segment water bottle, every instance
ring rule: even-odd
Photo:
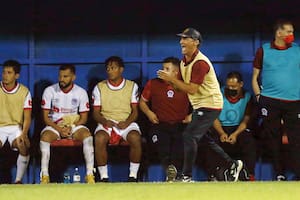
[[[64,174],[63,181],[64,183],[69,184],[71,181],[71,179],[69,171],[66,171]]]
[[[76,166],[73,176],[73,183],[80,183],[81,179],[79,171],[79,170]]]

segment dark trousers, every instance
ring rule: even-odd
[[[223,150],[227,153],[233,158],[235,159],[239,159],[243,161],[250,174],[254,174],[255,170],[256,156],[256,144],[255,140],[251,131],[247,129],[238,135],[237,140],[235,144],[231,144],[226,142],[222,142],[220,141],[220,137],[216,130],[212,128],[212,135],[218,143]],[[229,134],[233,132],[237,129],[238,126],[226,126],[228,127],[223,127],[224,131]],[[217,163],[212,163],[213,166],[220,165],[218,164],[223,162],[221,161]],[[214,161],[213,159],[212,162],[217,162],[217,157]],[[214,157],[214,154],[211,156]]]
[[[160,123],[158,124],[153,124],[149,132],[149,141],[151,145],[150,150],[151,152],[155,152],[158,156],[160,161],[164,168],[171,164],[175,165],[175,166],[180,173],[182,169],[183,157],[183,140],[182,133],[185,127],[185,125],[181,123],[172,124],[164,123]]]
[[[214,140],[207,134],[209,129],[212,125],[214,121],[220,113],[221,111],[202,108],[194,110],[192,114],[192,122],[188,124],[183,134],[184,144],[184,157],[183,174],[191,176],[192,174],[192,168],[195,162],[197,155],[198,144],[200,140],[205,143],[208,147],[221,156],[228,164],[228,168],[232,164],[233,160],[223,150],[220,146],[216,144]]]
[[[283,120],[283,127],[287,134],[290,146],[290,156],[292,160],[293,166],[293,171],[296,173],[297,177],[300,177],[300,101],[294,102],[288,102],[261,96],[259,100],[260,108],[260,114],[262,119],[261,130],[261,135],[266,139],[269,144],[268,146],[272,160],[273,164],[274,164],[275,172],[280,173],[281,169],[280,156],[280,149],[281,143],[280,143],[281,131],[281,120]]]

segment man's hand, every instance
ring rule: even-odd
[[[61,137],[64,138],[70,137],[71,135],[72,128],[69,126],[63,126],[65,127],[61,127],[59,131]]]
[[[231,134],[228,138],[228,143],[233,144],[235,144],[237,140],[237,135],[235,134]]]
[[[120,121],[117,125],[116,123],[116,127],[120,129],[125,129],[130,125],[128,123],[124,121]]]
[[[190,123],[192,120],[192,114],[189,114],[189,116],[188,114],[182,122],[183,123]]]
[[[27,149],[30,147],[30,142],[28,137],[27,134],[23,134],[23,133],[18,137],[16,138],[16,142],[18,147],[20,147],[22,146],[23,143],[24,145]]]
[[[150,110],[147,114],[148,119],[154,124],[158,124],[159,122],[159,120],[155,113],[151,111]]]
[[[116,123],[110,120],[105,120],[105,124],[104,122],[103,126],[109,128],[113,128],[111,127],[118,125]]]
[[[158,70],[157,73],[157,77],[168,82],[172,82],[171,81],[173,78],[169,73],[163,70]]]
[[[227,142],[228,140],[228,134],[223,134],[221,135],[220,136],[220,141],[223,142]]]

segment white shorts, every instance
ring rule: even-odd
[[[59,136],[59,139],[61,139],[61,137],[58,131],[54,129],[54,128],[50,126],[46,126],[41,132],[41,134],[46,131],[50,131],[53,132]],[[82,128],[84,128],[88,130],[89,132],[89,130],[86,126],[82,125],[77,125],[79,126],[74,127],[71,132],[71,136],[78,130]]]
[[[12,146],[13,141],[22,134],[22,130],[21,130],[20,126],[16,125],[10,125],[12,126],[8,126],[0,127],[0,140],[3,146],[7,140],[10,144],[10,146]],[[15,148],[14,150],[16,150]]]
[[[141,134],[140,128],[139,127],[137,123],[134,122],[132,123],[125,129],[119,129],[115,127],[111,128],[104,128],[102,124],[98,124],[98,125],[94,133],[95,134],[99,131],[103,130],[104,131],[110,136],[111,136],[111,133],[113,129],[115,133],[120,136],[126,141],[127,136],[130,131],[136,131],[140,133]]]

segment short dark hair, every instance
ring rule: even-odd
[[[226,79],[235,78],[239,81],[237,82],[242,82],[243,80],[243,78],[240,72],[236,71],[231,71],[233,72],[229,72],[227,75],[227,78]]]
[[[292,25],[293,27],[293,23],[289,20],[285,19],[280,19],[276,21],[273,27],[273,30],[275,34],[278,29],[283,29],[283,26],[286,25]]]
[[[164,63],[171,63],[176,66],[179,67],[180,65],[180,60],[178,58],[174,57],[168,57],[164,59],[163,62]]]
[[[14,60],[6,60],[3,64],[4,69],[6,67],[12,67],[15,73],[18,74],[20,73],[21,69],[21,65],[18,61]]]
[[[69,69],[74,75],[76,73],[76,69],[74,65],[72,64],[62,64],[59,69],[60,70],[66,70]]]
[[[107,67],[109,63],[114,62],[116,62],[118,66],[125,68],[124,67],[124,63],[122,58],[118,56],[112,56],[110,57],[105,60],[105,67]]]

